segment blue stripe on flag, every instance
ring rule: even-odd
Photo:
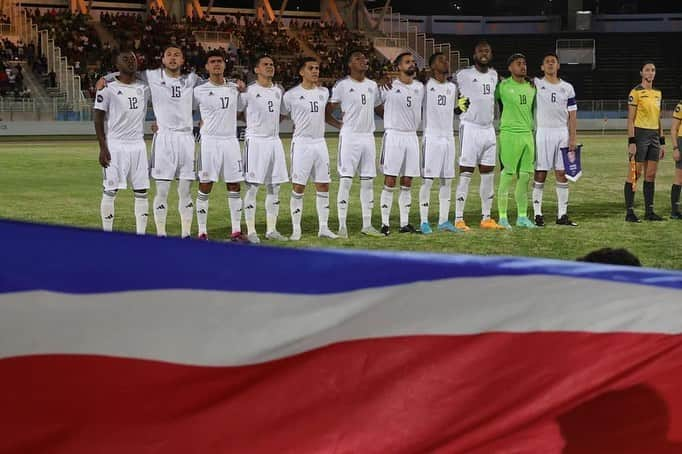
[[[0,293],[35,290],[45,290],[72,293],[91,293],[161,289],[193,289],[235,291],[253,291],[295,294],[324,294],[450,278],[528,275],[552,275],[605,280],[662,287],[682,289],[682,272],[526,258],[358,251],[354,250],[313,250],[211,243],[169,238],[142,237],[130,234],[31,224],[0,220],[0,235],[3,257],[0,267]]]

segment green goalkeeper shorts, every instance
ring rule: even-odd
[[[512,174],[517,174],[520,172],[534,173],[535,149],[535,142],[532,132],[524,133],[514,133],[503,131],[499,135],[500,153],[500,160],[504,172]]]

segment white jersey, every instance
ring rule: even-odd
[[[387,129],[408,132],[416,132],[421,123],[422,107],[424,92],[424,87],[422,83],[416,80],[409,84],[406,84],[397,79],[395,79],[390,90],[380,89],[380,94],[381,100],[384,104],[384,128]]]
[[[549,82],[543,78],[535,78],[534,82],[537,90],[536,95],[536,124],[538,128],[568,128],[568,112],[577,110],[577,106],[574,88],[570,83],[560,80],[558,84],[554,84]]]
[[[116,79],[96,93],[94,108],[106,112],[106,133],[107,139],[122,140],[143,140],[144,134],[144,124],[150,92],[148,86],[138,79],[131,84],[122,83]]]
[[[457,106],[458,92],[457,86],[453,83],[448,81],[442,83],[431,77],[426,84],[425,88],[423,116],[424,116],[424,135],[444,137],[452,137],[454,134],[454,111]]]
[[[161,133],[165,130],[178,131],[191,131],[193,127],[193,118],[192,114],[193,102],[193,91],[196,86],[203,81],[193,72],[176,78],[168,76],[163,68],[151,70],[146,70],[142,74],[149,85],[152,95],[152,103],[157,124]]]
[[[316,87],[308,90],[299,85],[284,93],[282,108],[282,114],[289,114],[294,124],[293,137],[323,138],[325,131],[325,109],[329,96],[329,92],[326,88],[320,87]]]
[[[284,90],[281,86],[274,84],[269,87],[264,87],[253,81],[248,87],[247,91],[241,94],[240,97],[245,108],[246,116],[246,131],[245,133],[247,138],[259,137],[264,138],[279,137],[280,112]]]
[[[205,137],[210,136],[236,138],[237,120],[237,113],[244,110],[240,100],[239,90],[236,84],[228,82],[221,85],[217,85],[210,81],[195,88],[194,89],[194,103],[198,108],[200,112],[202,121],[201,131],[201,135]]]
[[[373,134],[375,130],[374,108],[381,104],[381,100],[377,84],[373,81],[366,78],[361,82],[354,80],[349,76],[344,79],[338,81],[332,90],[330,101],[332,103],[340,103],[343,114],[343,125],[340,132],[342,134]]]
[[[498,81],[498,74],[494,69],[490,68],[484,73],[479,72],[474,65],[470,67],[459,71],[456,75],[456,82],[461,96],[469,98],[470,102],[470,106],[468,110],[460,115],[460,120],[486,127],[492,126],[494,118],[495,104],[494,95]]]

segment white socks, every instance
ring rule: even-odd
[[[270,184],[266,186],[266,196],[265,200],[266,210],[266,233],[271,233],[276,231],[276,226],[280,205],[279,197],[280,185],[278,184]]]
[[[400,227],[403,227],[409,224],[409,214],[411,206],[411,187],[405,186],[401,186],[400,189],[398,204],[399,202]]]
[[[116,191],[104,191],[102,195],[100,210],[103,230],[111,232],[113,229],[113,225],[115,213],[115,205]]]
[[[373,178],[361,177],[360,199],[361,205],[363,230],[371,227],[371,219],[374,202]]]
[[[167,235],[166,230],[166,225],[168,202],[168,197],[171,181],[157,180],[156,183],[156,193],[153,201],[155,225],[156,225],[157,236],[165,237]]]
[[[301,233],[301,223],[303,204],[303,200],[304,194],[300,194],[292,191],[291,195],[290,206],[290,211],[292,223],[292,237],[300,237]]]
[[[200,189],[197,195],[196,204],[196,208],[198,227],[198,235],[207,234],[207,222],[209,203],[209,194],[203,193]]]
[[[136,233],[139,235],[144,235],[146,232],[148,217],[149,206],[148,197],[148,191],[144,189],[144,192],[134,192],[134,210],[136,225]]]
[[[534,181],[532,194],[533,208],[534,212],[534,216],[542,215],[542,205],[544,186],[544,182]],[[557,190],[558,193],[558,187]]]
[[[385,186],[384,187],[381,193],[380,200],[381,219],[382,225],[389,225],[390,214],[392,206],[394,193],[397,188]]]
[[[194,212],[194,206],[191,195],[191,188],[192,180],[178,180],[178,194],[179,198],[178,202],[178,206],[181,222],[181,237],[186,238],[190,236]]]
[[[568,182],[560,183],[562,182],[556,182],[557,206],[558,204],[557,210],[558,209],[557,215],[558,219],[567,214],[568,201],[569,197],[569,186]]]
[[[350,190],[352,183],[352,178],[342,177],[340,178],[339,187],[337,201],[337,210],[339,225],[339,229],[345,229],[350,195]]]
[[[428,217],[430,201],[430,194],[431,188],[433,184],[433,179],[427,178],[423,178],[419,193],[420,215],[420,224],[428,223]],[[442,186],[441,189],[442,192]],[[448,200],[449,203],[449,197]]]
[[[259,185],[255,184],[251,184],[247,183],[247,190],[245,195],[243,204],[244,208],[243,209],[246,223],[247,227],[247,235],[256,234],[255,221],[256,199],[259,187]]]
[[[456,221],[460,221],[463,220],[463,215],[465,207],[467,197],[472,176],[472,172],[462,172],[457,186],[456,193],[455,216]]]
[[[439,216],[438,225],[443,224],[449,220],[449,213],[451,197],[451,191],[452,179],[440,179],[439,200]]]
[[[320,192],[318,191],[316,195],[316,206],[318,217],[319,227],[319,231],[328,230],[328,222],[330,209],[329,200],[329,192]]]
[[[231,229],[233,233],[241,232],[241,226],[242,202],[239,192],[228,191],[227,195],[228,201],[228,205],[230,214],[231,222]]]
[[[487,220],[491,218],[491,211],[494,198],[494,171],[480,174],[480,185],[479,192],[481,200],[482,214],[482,219]]]

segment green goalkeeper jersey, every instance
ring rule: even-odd
[[[496,100],[501,101],[502,105],[502,110],[500,126],[500,131],[504,132],[519,133],[529,133],[533,131],[533,113],[536,91],[535,87],[528,82],[519,83],[510,77],[497,84],[495,95]]]

